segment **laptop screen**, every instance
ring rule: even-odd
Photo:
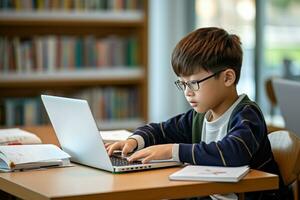
[[[299,103],[300,101],[300,82],[277,78],[272,80],[273,85],[276,97],[281,113],[283,116],[285,123],[286,128],[291,131],[295,133],[299,138],[300,136],[300,125],[299,121],[300,107]]]

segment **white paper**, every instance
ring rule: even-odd
[[[123,141],[127,139],[128,137],[132,135],[132,132],[125,130],[112,130],[110,131],[100,131],[101,136],[104,142],[112,142]]]

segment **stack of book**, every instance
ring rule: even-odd
[[[25,170],[41,168],[60,167],[71,166],[69,158],[71,157],[67,153],[63,151],[58,147],[54,145],[50,144],[41,144],[42,142],[35,134],[16,128],[10,129],[0,129],[0,172],[8,172],[20,170]]]

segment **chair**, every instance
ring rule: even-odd
[[[268,133],[280,130],[284,129],[283,128],[283,127],[276,125],[273,124],[274,117],[275,113],[275,109],[277,106],[277,101],[275,93],[273,88],[272,81],[272,80],[277,77],[270,77],[265,80],[265,90],[268,101],[270,106],[269,110],[270,120],[271,120],[268,124]]]
[[[283,130],[281,131],[276,131],[269,134],[268,133],[268,137],[270,141],[273,154],[276,161],[278,165],[285,185],[290,186],[291,184],[293,191],[295,200],[299,200],[299,187],[300,165],[300,139],[294,133],[287,131]]]
[[[265,88],[266,94],[270,104],[270,115],[272,118],[274,114],[274,110],[277,105],[277,101],[273,87],[272,83],[272,79],[275,77],[270,77],[265,80]]]

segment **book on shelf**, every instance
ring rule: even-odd
[[[49,144],[37,144],[33,145],[14,145],[0,146],[0,171],[5,172],[9,172],[19,170],[27,170],[43,168],[50,167],[59,167],[70,166],[70,155],[63,151],[55,145]]]
[[[91,105],[91,109],[95,118],[99,120],[106,121],[120,120],[137,119],[140,117],[140,109],[139,111],[140,106],[139,101],[140,101],[138,88],[133,87],[105,87],[101,88],[96,88],[79,92],[75,96],[75,98],[86,99],[89,103]]]
[[[0,145],[7,145],[26,144],[41,144],[42,142],[40,138],[34,134],[24,130],[17,128],[10,128],[8,129],[0,129]]]
[[[1,10],[2,10],[29,11],[35,10],[36,11],[55,11],[55,10],[59,11],[63,10],[70,11],[82,12],[87,11],[98,11],[111,10],[115,11],[128,10],[136,10],[141,9],[143,2],[142,0],[120,0],[116,1],[112,0],[67,0],[63,1],[57,0],[50,0],[52,1],[42,0],[35,1],[29,0],[28,1],[22,0],[11,1],[9,0],[0,0],[0,6]]]
[[[26,125],[28,126],[33,125],[44,124],[47,120],[47,118],[41,104],[40,100],[37,98],[4,98],[1,104],[3,107],[4,116],[3,114],[3,120],[0,121],[0,125],[4,125],[9,127]]]
[[[127,68],[133,68],[139,65],[139,61],[137,56],[139,50],[137,38],[133,36],[122,37],[115,35],[110,35],[106,37],[97,37],[93,35],[79,36],[69,36],[63,35],[59,36],[53,35],[47,35],[43,36],[33,36],[30,38],[15,37],[9,38],[5,36],[0,37],[0,52],[4,52],[0,56],[0,73],[27,73],[31,72],[42,73],[60,71],[68,71],[92,69],[96,70],[102,68],[114,68],[118,67]]]
[[[190,165],[188,165],[182,169],[170,175],[169,178],[171,180],[193,181],[203,181],[224,182],[237,182],[243,178],[249,171],[250,170],[249,166],[231,167],[208,166]]]
[[[140,118],[139,90],[135,87],[107,87],[99,88],[101,87],[79,91],[73,95],[75,98],[86,99],[90,103],[92,112],[94,116],[97,120],[108,121],[126,121]],[[38,97],[34,98],[4,98],[2,102],[0,102],[0,111],[4,111],[0,115],[0,125],[4,125],[9,127],[18,126],[24,126],[37,125],[44,124],[48,122],[48,118],[43,107],[39,98]],[[124,128],[129,128],[125,126]]]
[[[109,131],[100,131],[100,133],[104,143],[111,143],[115,142],[122,141],[126,140],[128,137],[132,135],[132,132],[125,130],[113,130]]]

